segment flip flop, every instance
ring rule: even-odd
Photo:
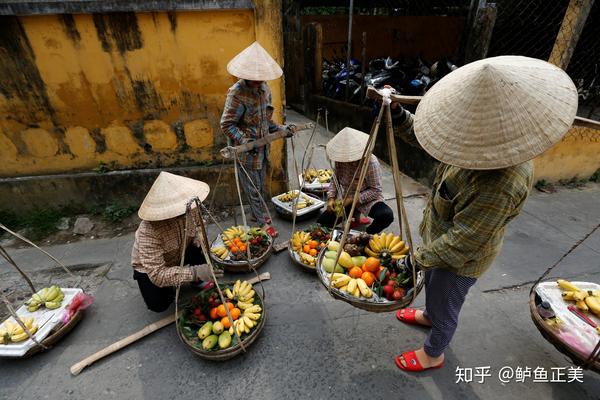
[[[278,232],[273,226],[269,226],[269,227],[265,229],[266,233],[273,238],[275,238],[278,236]]]
[[[396,314],[396,318],[400,321],[406,324],[411,325],[415,325],[430,328],[430,326],[421,323],[416,320],[416,315],[417,309],[408,307],[410,308],[399,309]]]
[[[438,369],[444,366],[444,362],[440,363],[439,365],[427,368],[424,368],[419,361],[416,355],[415,351],[409,351],[403,353],[395,358],[395,362],[398,368],[404,371],[413,372],[420,372],[425,371],[429,369]],[[400,360],[403,358],[407,365],[405,367]]]
[[[356,218],[351,221],[351,227],[353,228],[364,225],[368,225],[373,221],[369,218],[365,217],[361,217],[357,219]]]

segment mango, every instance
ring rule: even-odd
[[[218,338],[218,344],[220,349],[224,349],[228,348],[231,344],[232,340],[232,338],[229,332],[225,331],[226,332],[222,332]]]
[[[212,322],[207,322],[199,329],[197,334],[199,339],[204,339],[209,336],[212,332],[213,324]]]
[[[325,258],[322,262],[323,269],[328,273],[332,273],[334,269],[334,265],[335,259]],[[343,273],[344,271],[343,267],[342,266],[338,264],[335,268],[335,272],[339,273]]]
[[[328,250],[333,251],[337,251],[339,248],[339,242],[333,241],[333,240],[329,242],[328,247],[327,245]]]
[[[216,335],[210,335],[203,340],[202,344],[202,348],[205,350],[210,350],[217,344],[218,340],[218,336]]]
[[[365,262],[367,258],[368,257],[362,256],[354,256],[356,257],[352,257],[352,259],[354,266],[362,267],[362,266]]]
[[[212,333],[216,335],[220,335],[224,330],[224,328],[223,324],[219,321],[218,321],[214,323],[212,327]]]
[[[338,261],[341,266],[347,269],[350,269],[355,266],[352,260],[352,258],[347,252],[343,251],[342,252]]]

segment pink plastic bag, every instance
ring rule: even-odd
[[[87,294],[83,293],[77,293],[72,300],[63,313],[61,317],[63,324],[66,324],[70,321],[72,317],[77,311],[86,309],[92,304],[94,299],[92,295]]]

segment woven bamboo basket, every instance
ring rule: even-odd
[[[313,266],[303,263],[299,258],[296,253],[292,248],[291,240],[288,246],[288,253],[293,262],[304,270],[306,271],[315,272],[316,270],[316,266]]]
[[[71,332],[71,331],[80,321],[83,317],[84,313],[81,309],[72,316],[70,320],[67,324],[63,324],[54,328],[50,335],[45,338],[41,343],[47,349],[37,344],[28,351],[23,357],[24,358],[29,357],[35,354],[51,348],[55,344],[61,340],[64,336]]]
[[[572,348],[562,341],[550,327],[546,324],[537,311],[536,294],[535,290],[532,290],[530,294],[529,302],[531,317],[534,324],[545,339],[549,342],[560,352],[571,359],[574,364],[580,366],[585,367],[600,374],[600,351],[596,352],[595,356],[590,361],[590,354],[586,355]]]
[[[269,242],[268,247],[264,253],[259,257],[251,260],[252,267],[249,262],[244,260],[240,261],[223,260],[216,256],[211,252],[210,255],[211,258],[214,263],[222,267],[225,271],[233,273],[246,273],[252,271],[253,269],[256,270],[264,264],[267,260],[271,254],[273,250],[273,238],[269,237]],[[221,240],[218,236],[211,244],[211,248]]]
[[[180,339],[187,349],[199,357],[203,359],[214,361],[225,361],[235,357],[244,351],[240,343],[238,343],[226,349],[221,350],[207,351],[197,347],[195,342],[184,335],[179,328],[179,321],[177,321],[178,326],[177,333]],[[246,349],[256,341],[264,327],[266,316],[266,309],[263,298],[257,291],[256,295],[262,308],[262,314],[258,323],[248,335],[242,338],[242,343]]]
[[[409,306],[420,292],[422,290],[424,283],[424,277],[423,273],[419,271],[417,274],[417,287],[407,290],[404,298],[398,301],[378,300],[374,298],[369,299],[357,298],[335,288],[331,287],[331,295],[337,299],[348,303],[357,308],[372,312],[388,312],[397,310]],[[325,253],[321,252],[318,257],[316,271],[321,282],[329,291],[328,277],[328,273],[322,269],[322,262]],[[413,294],[416,289],[416,292],[413,296]]]

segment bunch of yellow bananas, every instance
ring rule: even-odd
[[[585,312],[590,311],[594,313],[595,315],[600,317],[600,290],[581,290],[575,285],[568,281],[561,279],[557,279],[557,285],[562,289],[566,291],[562,293],[562,298],[567,301],[574,301],[577,308]]]
[[[356,279],[352,278],[348,275],[341,273],[334,273],[333,275],[332,286],[340,290],[341,291],[346,292],[357,298],[361,297],[370,298],[373,296],[373,291],[369,288],[364,280],[360,278]]]
[[[292,190],[294,191],[289,191],[278,196],[278,200],[282,202],[290,202],[292,201],[299,196],[299,191],[297,190]]]
[[[318,171],[314,168],[309,168],[304,170],[302,175],[303,177],[304,182],[308,183],[312,183],[318,176]]]
[[[53,286],[42,289],[33,295],[26,303],[29,312],[34,312],[38,310],[42,305],[49,309],[55,309],[60,307],[64,298],[64,294],[59,286],[53,285]]]
[[[224,260],[229,254],[229,250],[224,246],[219,246],[211,248],[211,252],[221,259],[222,260]]]
[[[328,169],[319,169],[317,172],[318,176],[317,176],[319,183],[328,183],[330,182],[333,175],[333,171]]]
[[[0,344],[16,343],[28,339],[28,335],[20,325],[15,321],[6,320],[0,330]],[[38,326],[34,324],[34,317],[27,317],[25,318],[21,318],[21,320],[29,332],[33,335],[38,330]]]
[[[400,236],[395,235],[392,233],[382,233],[379,235],[375,234],[365,249],[366,254],[371,257],[378,257],[381,253],[386,252],[390,254],[392,258],[397,259],[403,258],[409,252],[409,247],[402,241]]]
[[[237,280],[233,285],[233,289],[227,288],[224,292],[226,297],[231,300],[237,300],[237,304],[239,309],[245,309],[253,305],[255,293],[252,286],[249,282]]]
[[[310,233],[302,231],[297,231],[295,232],[294,232],[291,239],[292,247],[293,250],[301,254],[303,246],[312,239]]]

